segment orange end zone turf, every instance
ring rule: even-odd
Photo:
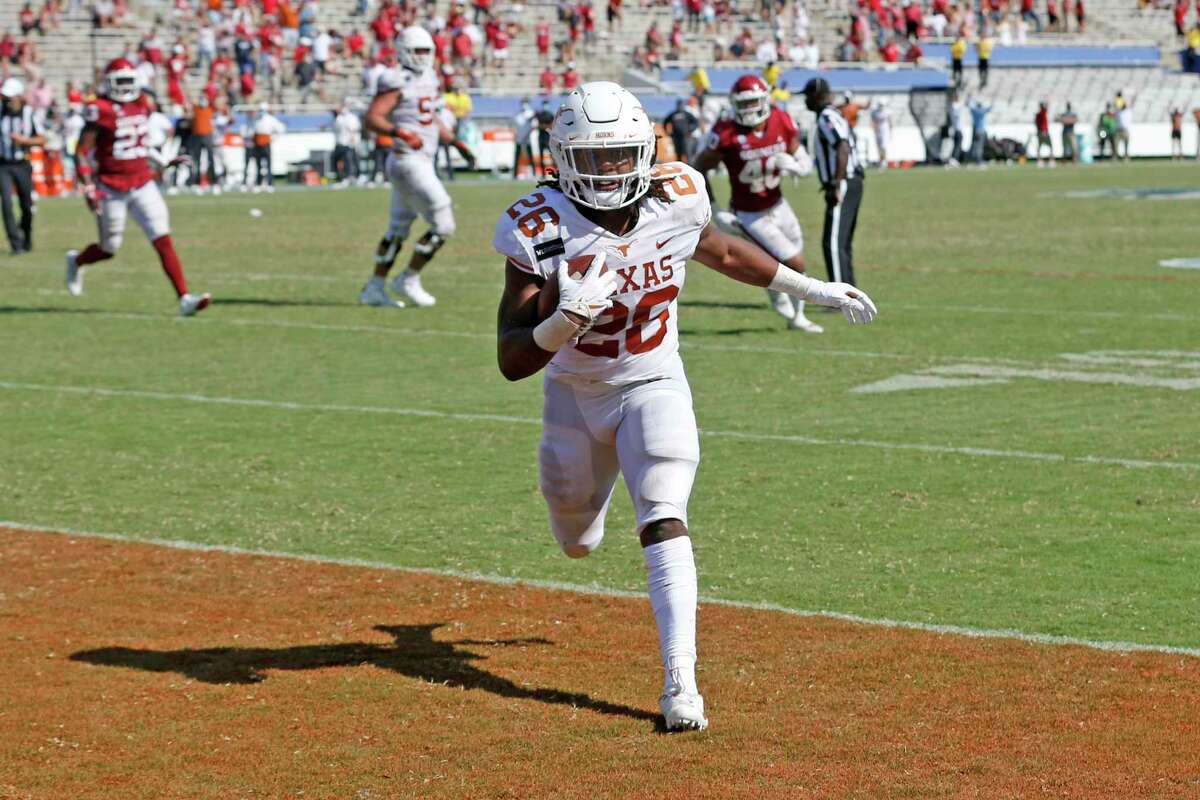
[[[0,798],[463,797],[787,798],[802,797],[1200,797],[1200,658],[1145,653],[1131,655],[868,627],[834,621],[710,606],[701,607],[701,682],[713,724],[708,734],[667,736],[656,731],[657,643],[647,602],[273,558],[196,552],[65,536],[0,530],[0,687]]]

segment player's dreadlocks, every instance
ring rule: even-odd
[[[648,197],[652,197],[670,205],[675,200],[666,189],[665,184],[671,181],[674,176],[668,177],[651,179],[649,189],[638,201],[639,203]],[[549,188],[563,193],[556,173],[551,173],[552,177],[545,178],[537,183],[537,188]]]

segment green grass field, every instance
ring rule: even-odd
[[[761,295],[693,264],[680,308],[683,347],[702,428],[703,462],[692,499],[691,520],[705,596],[894,619],[1200,648],[1200,387],[1199,272],[1159,267],[1160,259],[1200,256],[1200,200],[1063,195],[1073,190],[1197,187],[1200,167],[1155,164],[1087,169],[894,172],[870,177],[856,245],[859,280],[881,307],[876,325],[855,329],[824,313],[825,336],[788,334]],[[424,284],[439,298],[435,310],[391,312],[354,305],[387,213],[385,191],[320,191],[171,200],[176,241],[194,289],[213,291],[216,305],[196,320],[180,320],[152,250],[133,226],[118,258],[89,270],[85,297],[72,300],[62,289],[62,251],[91,241],[94,227],[80,201],[43,201],[38,210],[35,254],[0,265],[0,520],[641,590],[644,577],[627,496],[619,491],[605,546],[584,562],[564,559],[547,530],[535,473],[541,382],[506,383],[494,365],[494,317],[503,268],[490,247],[493,222],[523,187],[489,183],[452,187],[460,231],[431,266]],[[809,239],[806,249],[814,274],[821,276],[819,195],[810,181],[788,191]],[[878,392],[851,390],[897,377],[903,382],[968,380],[988,383]]]

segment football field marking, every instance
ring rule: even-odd
[[[582,595],[625,598],[643,600],[647,593],[610,588],[594,584],[585,585],[543,579],[514,577],[471,571],[411,566],[353,558],[200,543],[190,541],[53,527],[0,519],[0,527],[31,533],[108,540],[126,543],[138,543],[185,551],[264,557],[312,563],[337,565],[466,580],[505,586],[526,586],[544,590],[569,592]],[[999,628],[994,629],[893,619],[826,610],[799,609],[773,603],[735,600],[699,595],[700,604],[784,614],[797,617],[830,619],[859,625],[892,629],[904,629],[936,634],[985,639],[1003,639],[1048,646],[1072,646],[1117,653],[1144,652],[1200,658],[1200,648],[1109,640],[1100,640]]]
[[[453,412],[414,408],[295,402],[269,399],[231,397],[132,389],[113,389],[101,387],[0,381],[0,390],[43,392],[100,397],[125,398],[309,412],[327,412],[418,417],[475,422],[494,422],[535,426],[542,425],[540,418],[466,412]],[[1120,458],[1097,455],[1070,456],[1065,454],[1030,451],[844,438],[829,438],[795,435],[701,429],[699,434],[704,437],[776,442],[801,445],[857,447],[872,449],[910,451],[988,458],[1001,458],[1047,462],[1090,464],[1146,469],[1200,470],[1200,463]]]

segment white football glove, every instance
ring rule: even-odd
[[[871,322],[877,314],[876,306],[865,292],[847,283],[818,281],[814,279],[807,289],[804,296],[807,301],[840,309],[847,321],[853,324],[865,324]]]
[[[712,218],[718,229],[730,235],[738,236],[742,234],[743,229],[740,222],[737,217],[733,212],[722,209],[714,203],[712,207]]]
[[[811,174],[813,165],[812,159],[803,148],[799,148],[795,154],[786,153],[780,153],[775,156],[775,164],[781,173],[791,175],[794,182]]]
[[[614,271],[601,272],[606,258],[606,253],[602,251],[593,258],[588,268],[579,279],[572,277],[569,272],[567,259],[562,259],[557,269],[559,288],[558,310],[584,318],[585,322],[579,327],[576,338],[587,332],[598,317],[612,306],[611,295],[616,291],[617,277]]]

